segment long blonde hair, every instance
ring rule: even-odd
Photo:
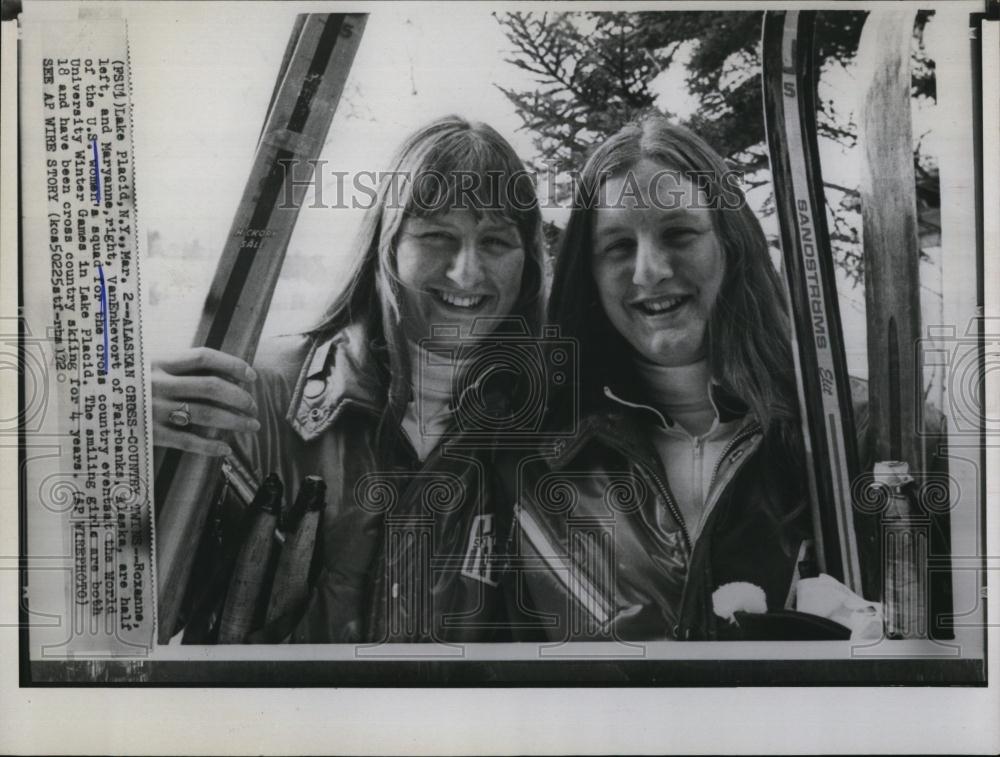
[[[705,191],[725,260],[724,279],[711,313],[707,333],[709,362],[714,377],[726,391],[745,403],[765,429],[792,421],[798,416],[787,307],[782,284],[772,263],[764,233],[722,158],[700,137],[658,115],[627,126],[601,144],[587,162],[579,178],[574,206],[558,252],[549,306],[549,320],[559,325],[563,335],[578,338],[582,346],[580,389],[584,408],[601,396],[604,384],[630,385],[635,380],[631,348],[613,326],[602,308],[591,267],[593,223],[604,182],[635,167],[644,158],[687,176]]]
[[[400,147],[380,183],[376,199],[364,216],[357,244],[358,255],[345,287],[326,309],[322,319],[307,333],[320,338],[336,333],[351,324],[362,322],[373,353],[379,387],[386,401],[379,427],[379,437],[383,445],[390,436],[385,430],[399,426],[412,389],[408,352],[401,324],[400,292],[395,255],[399,231],[406,217],[432,215],[460,204],[478,213],[497,212],[515,222],[526,253],[520,292],[510,315],[524,320],[532,334],[538,334],[544,306],[541,219],[533,180],[508,142],[489,125],[452,115],[435,120],[410,135]],[[470,175],[475,180],[471,186],[460,186],[460,180]]]

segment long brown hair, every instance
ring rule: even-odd
[[[610,322],[601,304],[591,266],[594,221],[605,181],[635,167],[644,158],[684,175],[706,194],[725,263],[723,282],[709,318],[706,347],[712,376],[726,392],[742,401],[764,429],[760,458],[762,462],[763,511],[781,535],[782,548],[788,553],[795,547],[791,536],[806,508],[805,481],[800,474],[805,454],[800,427],[788,311],[784,288],[772,262],[762,228],[747,204],[738,182],[721,157],[700,137],[658,115],[627,126],[605,141],[591,156],[579,177],[573,209],[558,253],[549,303],[549,321],[559,325],[562,336],[575,338],[581,346],[580,404],[583,414],[604,405],[603,386],[639,386],[632,347]],[[550,423],[564,423],[569,403],[556,401]]]
[[[574,204],[557,256],[549,306],[549,321],[559,325],[563,335],[578,339],[581,346],[580,392],[584,411],[600,400],[605,385],[634,385],[633,349],[611,323],[601,305],[591,266],[594,219],[605,181],[635,167],[644,158],[684,175],[705,192],[712,211],[713,228],[721,243],[725,262],[723,281],[707,329],[708,357],[713,377],[729,393],[746,403],[766,431],[774,424],[785,425],[798,417],[787,309],[783,286],[770,258],[765,235],[723,159],[700,137],[658,115],[627,126],[605,141],[590,157],[579,177]]]
[[[510,315],[526,323],[532,335],[539,331],[544,304],[543,293],[541,218],[533,180],[508,142],[489,125],[452,115],[433,121],[411,134],[400,147],[379,184],[377,196],[363,218],[356,246],[358,254],[344,288],[333,300],[318,323],[306,333],[321,339],[356,323],[362,323],[372,350],[379,388],[387,400],[377,433],[382,447],[389,442],[388,429],[398,428],[412,391],[409,356],[401,325],[401,303],[396,261],[396,243],[401,226],[406,217],[432,215],[459,205],[477,213],[498,212],[516,224],[525,250],[525,262],[519,295]],[[476,181],[468,186],[459,186],[470,175]]]

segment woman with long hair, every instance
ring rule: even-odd
[[[320,475],[327,486],[309,597],[280,636],[299,643],[492,639],[501,605],[493,547],[500,518],[493,498],[488,441],[462,421],[465,403],[509,405],[519,388],[513,383],[482,380],[466,356],[477,347],[508,332],[537,334],[542,309],[541,220],[533,182],[509,144],[491,127],[452,116],[436,120],[412,134],[397,152],[362,223],[353,271],[318,323],[305,334],[264,344],[253,368],[231,356],[200,348],[153,366],[155,443],[204,454],[224,455],[259,481],[272,472],[291,488],[310,475]],[[204,437],[204,427],[233,431],[231,446]],[[400,523],[431,524],[431,535],[401,529]],[[449,567],[428,574],[431,559],[444,559]],[[419,551],[432,544],[433,556]]]
[[[655,116],[623,128],[595,150],[578,178],[574,206],[559,250],[549,302],[549,320],[579,344],[578,390],[553,403],[552,429],[572,429],[576,433],[543,461],[521,465],[518,521],[521,557],[548,567],[521,573],[526,613],[556,615],[561,621],[547,625],[549,638],[720,638],[728,629],[712,609],[712,594],[726,584],[752,585],[750,606],[784,609],[801,562],[808,563],[811,529],[802,464],[803,456],[785,295],[761,228],[724,161],[697,135]]]

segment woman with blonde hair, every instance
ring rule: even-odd
[[[497,513],[488,441],[463,446],[465,397],[455,391],[468,384],[467,350],[509,328],[533,335],[538,329],[542,307],[541,220],[533,183],[510,145],[492,127],[453,116],[437,120],[411,134],[397,153],[362,224],[354,269],[318,324],[305,334],[265,344],[253,368],[233,357],[201,348],[153,366],[155,443],[203,454],[227,454],[258,480],[273,472],[290,488],[309,475],[320,475],[328,487],[308,597],[277,636],[297,642],[343,642],[489,640],[502,628],[502,591],[496,578]],[[421,535],[393,531],[394,522],[430,523],[433,555],[419,554]],[[491,396],[509,404],[518,387],[495,383],[476,387],[475,402]],[[231,447],[204,437],[206,427],[233,431]],[[178,405],[188,410],[191,425],[173,423]],[[429,560],[443,560],[447,567],[427,575]]]
[[[520,574],[526,614],[556,615],[545,634],[552,639],[723,639],[731,628],[713,609],[713,594],[728,583],[752,587],[750,605],[760,611],[785,609],[801,565],[809,564],[811,532],[787,309],[784,292],[761,228],[724,161],[698,136],[658,116],[625,127],[596,148],[578,179],[575,202],[556,262],[548,319],[580,345],[579,391],[554,404],[552,428],[575,428],[576,434],[551,457],[520,468],[518,522],[521,557],[548,567]]]

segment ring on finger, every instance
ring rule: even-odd
[[[177,408],[171,411],[168,415],[168,419],[171,424],[177,427],[182,428],[187,427],[191,422],[191,413],[189,404],[185,402],[180,404]]]

